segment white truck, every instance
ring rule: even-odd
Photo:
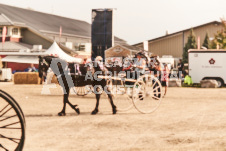
[[[189,70],[189,74],[191,77],[193,81],[193,83],[200,83],[201,80],[208,79],[215,79],[218,83],[218,87],[219,87],[223,86],[226,82],[226,50],[216,50],[212,49],[204,50],[201,49],[201,50],[190,49],[188,52],[188,57],[189,67],[188,65]]]

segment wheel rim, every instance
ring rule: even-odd
[[[84,96],[92,93],[93,92],[92,87],[91,85],[85,85],[87,86],[79,87],[75,87],[74,89],[75,93],[79,96]]]
[[[223,86],[222,85],[222,82],[219,80],[217,80],[218,86],[219,87]]]
[[[21,151],[24,145],[25,135],[25,121],[23,117],[23,115],[18,107],[18,104],[15,104],[13,100],[10,99],[5,95],[1,93],[0,96],[0,148],[4,150],[16,150]]]
[[[139,112],[144,113],[151,113],[155,111],[159,106],[161,102],[162,96],[162,87],[160,81],[155,77],[151,75],[142,75],[135,83],[133,89],[132,97],[133,103],[135,107]]]
[[[127,89],[124,84],[122,80],[120,83],[122,83],[118,85],[114,85],[112,82],[112,80],[109,80],[107,83],[110,89],[113,96],[113,99],[114,103],[117,107],[117,111],[127,111],[133,107],[132,98],[131,93],[127,91],[131,90],[129,88]],[[128,95],[129,94],[131,95]]]

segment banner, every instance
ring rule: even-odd
[[[2,44],[4,44],[7,32],[7,30],[6,26],[3,27],[2,36]]]

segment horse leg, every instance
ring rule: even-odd
[[[105,89],[105,91],[108,96],[110,103],[112,107],[112,113],[115,114],[117,113],[117,108],[114,104],[111,92],[108,88],[106,91]]]
[[[67,103],[71,106],[70,107],[75,110],[77,114],[80,114],[80,110],[77,106],[79,105],[75,105],[71,104],[69,100],[68,101]]]
[[[98,109],[100,97],[101,94],[95,94],[96,96],[96,105],[95,109],[90,113],[93,115],[94,115],[98,113]]]
[[[65,116],[66,115],[65,111],[66,109],[66,105],[68,97],[68,94],[64,94],[63,103],[63,107],[62,111],[57,114],[60,116]]]

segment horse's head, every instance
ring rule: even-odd
[[[49,69],[51,61],[50,60],[50,59],[45,56],[46,57],[43,57],[39,56],[39,77],[42,78],[44,74],[45,76],[47,74],[47,70]]]

